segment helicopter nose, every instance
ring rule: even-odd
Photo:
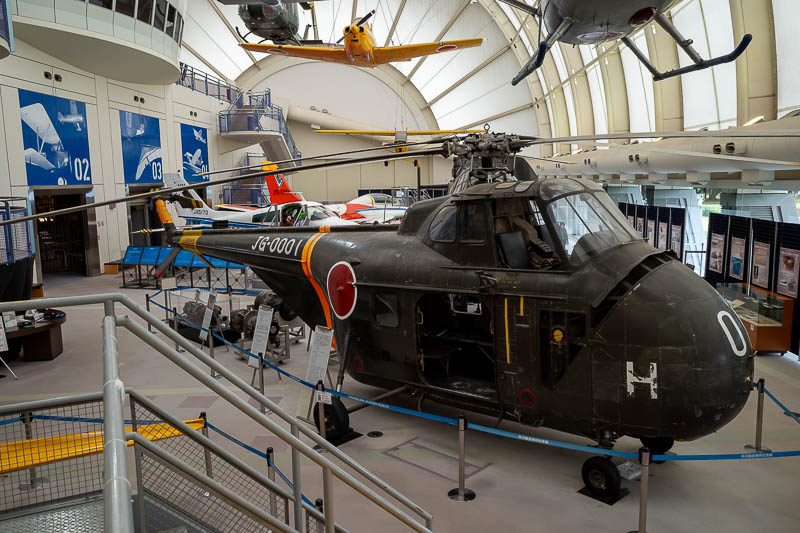
[[[752,389],[753,369],[753,350],[743,325],[728,304],[709,284],[677,260],[662,265],[643,277],[612,309],[597,331],[599,339],[608,346],[600,349],[618,361],[617,377],[620,385],[617,397],[620,420],[631,421],[631,427],[625,432],[630,435],[667,436],[682,440],[692,440],[717,430],[731,420],[741,411]],[[604,365],[602,360],[595,360],[593,368]]]

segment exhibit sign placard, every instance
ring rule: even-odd
[[[668,248],[669,239],[668,238],[668,222],[659,222],[658,241],[658,248],[666,251]]]
[[[205,182],[209,181],[210,176],[198,176],[197,174],[208,171],[208,132],[206,128],[180,123],[181,133],[183,175],[187,182],[192,183]]]
[[[655,241],[656,237],[655,226],[656,220],[647,219],[647,241],[651,246],[655,246]]]
[[[4,352],[9,350],[9,346],[7,340],[5,332],[5,327],[3,323],[4,321],[0,319],[0,353]]]
[[[628,215],[627,218],[632,227],[636,227],[635,221],[635,217],[632,215]]]
[[[208,336],[208,330],[209,330],[216,302],[216,290],[212,289],[209,294],[206,303],[206,308],[203,319],[199,336],[201,342],[204,342]]]
[[[770,250],[770,244],[754,241],[753,246],[753,267],[751,280],[753,284],[760,286],[764,288],[768,288],[769,278]]]
[[[310,354],[306,377],[308,383],[315,384],[323,379],[327,370],[333,338],[333,330],[322,326],[316,326],[311,334],[311,343]]]
[[[745,238],[733,237],[731,239],[731,248],[729,270],[729,275],[733,278],[740,280],[744,280],[745,254]]]
[[[274,310],[271,306],[261,305],[258,309],[257,319],[250,352],[257,355],[259,354],[266,355],[269,340],[269,336]],[[258,362],[255,360],[255,366],[258,367]]]
[[[636,230],[640,235],[640,236],[644,237],[644,219],[640,217],[636,219]]]
[[[122,151],[124,179],[126,184],[161,184],[163,180],[163,167],[159,119],[152,117],[126,111],[120,111],[120,119],[122,143]]]
[[[780,256],[777,288],[777,292],[789,297],[796,298],[798,286],[798,271],[800,268],[800,251],[781,247],[779,253]]]
[[[28,186],[51,186],[90,185],[92,181],[85,103],[77,101],[19,89],[19,102],[26,173]]]
[[[682,225],[671,225],[671,240],[670,249],[674,251],[680,259],[682,257],[682,246],[683,242],[682,235]]]
[[[725,235],[722,234],[712,233],[711,238],[709,254],[709,270],[721,274],[723,273],[723,269],[725,246]]]

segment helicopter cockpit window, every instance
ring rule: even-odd
[[[558,256],[553,253],[552,240],[549,235],[547,229],[535,203],[520,197],[519,198],[496,199],[494,211],[494,229],[497,239],[502,262],[510,268],[522,269],[537,268],[550,268],[556,266],[560,263]]]
[[[562,197],[548,205],[548,209],[557,229],[558,235],[571,262],[578,265],[592,256],[596,256],[613,247],[637,239],[632,230],[628,230],[618,209],[608,209],[593,193],[580,193]]]
[[[544,201],[548,201],[558,196],[573,192],[580,192],[585,189],[578,183],[572,180],[566,179],[557,179],[555,180],[547,180],[540,186],[540,196]]]
[[[459,217],[459,242],[467,244],[483,244],[487,239],[488,235],[489,223],[485,207],[483,203],[470,203],[461,206]]]
[[[436,216],[430,226],[429,231],[429,237],[432,241],[437,242],[450,243],[455,241],[457,225],[456,224],[456,214],[457,210],[455,206],[446,206]]]
[[[390,327],[397,327],[399,324],[398,299],[396,294],[384,293],[376,293],[374,298],[375,312],[375,318],[377,326]]]

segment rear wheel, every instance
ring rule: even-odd
[[[621,479],[619,471],[615,464],[607,457],[599,456],[594,456],[585,461],[582,468],[582,478],[586,487],[593,495],[601,498],[616,497],[619,495],[621,484]]]

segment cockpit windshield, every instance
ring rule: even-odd
[[[548,204],[548,211],[556,228],[558,236],[572,264],[579,264],[591,257],[599,255],[609,249],[630,241],[641,239],[630,226],[605,192],[580,192],[561,196]]]

